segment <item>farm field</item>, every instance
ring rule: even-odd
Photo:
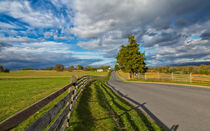
[[[46,78],[57,77],[69,77],[70,79],[70,76],[75,75],[79,76],[84,75],[89,75],[102,76],[107,75],[107,72],[102,72],[86,71],[76,71],[70,72],[66,71],[60,72],[52,70],[53,71],[41,70],[20,70],[18,71],[12,71],[9,73],[1,73],[0,71],[0,79],[10,79],[27,78],[44,78],[48,77]]]
[[[9,73],[0,73],[0,121],[2,121],[12,115],[28,106],[45,97],[61,88],[69,83],[71,75],[75,75],[80,76],[86,74],[86,75],[105,76],[107,75],[107,72],[102,72],[80,71],[69,72],[65,71],[63,72],[51,71],[44,71],[30,70],[28,71],[12,71]],[[21,128],[25,127],[35,120],[40,115],[51,107],[65,95],[65,92],[64,94],[56,99],[52,102],[50,103],[39,112],[38,112],[20,125],[20,126],[13,130],[19,129],[23,129]]]
[[[158,125],[147,117],[140,111],[131,105],[114,92],[102,81],[95,81],[90,85],[86,87],[82,95],[81,95],[71,116],[70,123],[70,127],[67,128],[67,130],[73,131],[73,130],[77,131],[81,130],[90,130],[94,131],[103,130],[137,130],[150,131],[154,131],[163,130]]]
[[[190,74],[172,74],[166,73],[150,72],[146,72],[146,78],[144,74],[139,74],[135,77],[137,78],[131,79],[129,80],[129,73],[128,73],[121,71],[117,71],[117,72],[119,79],[124,80],[122,81],[137,81],[154,82],[159,82],[176,83],[184,84],[197,85],[206,86],[210,86],[210,75],[198,74],[192,74],[191,79],[190,81]]]

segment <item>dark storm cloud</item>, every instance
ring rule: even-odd
[[[7,47],[11,47],[12,45],[4,42],[0,42],[0,48]]]
[[[106,58],[115,58],[117,55],[117,53],[119,49],[114,49],[116,50],[112,50],[105,53],[107,54],[102,55]]]
[[[72,57],[70,58],[66,58],[61,60],[57,59],[56,59],[53,61],[47,61],[43,59],[44,60],[28,60],[24,58],[20,59],[15,58],[13,59],[0,59],[0,63],[2,63],[2,65],[12,70],[16,70],[22,68],[32,68],[37,69],[53,66],[56,64],[63,64],[64,66],[75,65],[75,63],[80,64],[86,66],[87,66],[95,62],[99,62],[103,60],[99,59],[80,59]]]
[[[143,36],[143,42],[144,40],[143,46],[146,47],[153,47],[154,45],[165,46],[170,46],[174,44],[177,44],[178,42],[181,38],[182,37],[181,34],[177,34],[179,33],[172,31],[174,32],[162,32],[157,34],[157,33],[155,34],[154,32],[151,36],[151,32],[150,34],[146,34],[144,38]]]
[[[210,31],[205,31],[205,32],[201,34],[201,38],[204,40],[210,40]]]
[[[12,47],[12,45],[4,42],[0,42],[0,52],[3,48]]]
[[[182,18],[178,19],[177,19],[175,23],[175,26],[178,27],[182,28],[187,26],[188,25],[188,21],[186,19]]]

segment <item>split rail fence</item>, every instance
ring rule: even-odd
[[[89,76],[85,75],[78,79],[74,76],[72,77],[71,82],[71,83],[62,88],[39,101],[24,109],[5,120],[0,123],[0,131],[6,131],[14,128],[34,114],[41,109],[46,105],[68,90],[69,90],[68,94],[61,100],[55,105],[40,117],[33,123],[27,128],[24,130],[29,131],[40,131],[46,129],[46,127],[50,127],[48,129],[49,131],[60,130],[64,130],[68,126],[70,117],[72,112],[74,108],[75,103],[77,102],[77,98],[79,97],[82,92],[84,87],[91,81],[96,78]],[[53,120],[54,122],[51,121]]]

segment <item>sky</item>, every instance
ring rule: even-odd
[[[122,44],[128,44],[128,36],[133,34],[140,45],[141,52],[145,52],[146,58],[146,62],[148,66],[157,66],[170,65],[189,62],[201,62],[210,61],[210,0],[102,0],[21,0],[0,0],[0,64],[10,69],[14,70],[22,68],[42,68],[52,66],[56,64],[62,64],[65,66],[80,64],[86,66],[114,65],[116,62],[115,58]]]

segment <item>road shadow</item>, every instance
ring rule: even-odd
[[[145,102],[141,104],[129,97],[125,95],[118,90],[114,87],[109,84],[109,82],[106,82],[106,83],[111,89],[117,93],[122,97],[134,104],[141,108],[144,112],[146,112],[147,115],[155,121],[155,122],[166,130],[169,131],[177,131],[179,125],[172,125],[172,127],[170,128],[166,125],[160,120],[146,107],[145,106],[146,103]],[[139,108],[138,109],[139,111],[138,112],[140,116],[141,117],[147,121],[149,120],[145,117],[145,116],[140,110]],[[148,125],[149,127],[152,125]]]

